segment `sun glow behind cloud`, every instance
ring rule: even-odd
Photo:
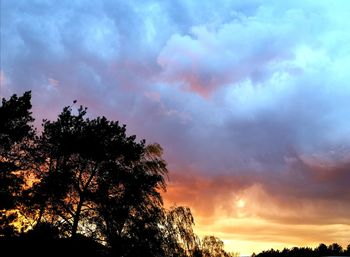
[[[321,242],[330,244],[336,241],[346,247],[349,237],[349,230],[348,217],[330,214],[338,211],[342,212],[344,207],[341,203],[334,201],[319,201],[311,203],[307,200],[295,199],[292,195],[288,200],[284,197],[270,195],[260,186],[256,184],[241,190],[232,190],[228,187],[224,189],[220,188],[220,183],[216,184],[209,182],[194,182],[187,185],[171,184],[168,191],[165,195],[166,205],[170,206],[175,203],[191,206],[196,220],[195,231],[201,236],[213,234],[223,240],[228,250],[239,252],[243,255],[248,255],[272,248],[281,249],[286,247],[303,246],[316,247]],[[320,214],[314,212],[325,208],[329,210],[322,210]],[[239,196],[235,196],[238,192]]]
[[[68,105],[76,98],[80,104],[88,106],[92,115],[105,115],[128,125],[128,131],[150,142],[159,142],[164,148],[170,171],[169,191],[164,196],[168,206],[174,203],[188,205],[194,212],[198,234],[215,234],[227,242],[227,248],[247,254],[267,248],[337,242],[345,244],[350,236],[349,175],[350,159],[350,91],[348,66],[350,62],[349,1],[176,1],[131,1],[124,3],[113,1],[35,1],[8,1],[1,1],[1,97],[33,89],[33,105],[38,127],[42,118],[54,118],[63,106]]]

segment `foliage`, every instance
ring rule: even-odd
[[[343,249],[339,244],[335,243],[332,244],[327,247],[325,244],[321,243],[319,246],[313,249],[308,247],[294,247],[291,249],[286,248],[281,251],[272,249],[267,251],[264,251],[254,256],[261,257],[303,257],[307,256],[311,257],[332,256],[350,256],[350,243],[347,248],[348,249]]]
[[[222,242],[219,238],[212,236],[205,236],[202,242],[202,245],[203,257],[230,257],[230,255],[224,251],[223,247],[224,245],[223,240]]]
[[[25,168],[25,163],[28,153],[27,145],[28,145],[33,136],[34,131],[30,123],[34,121],[31,115],[31,92],[27,92],[22,96],[17,98],[17,95],[13,95],[9,100],[2,99],[2,104],[0,107],[0,235],[4,234],[5,235],[13,234],[15,231],[12,225],[15,220],[17,219],[18,213],[10,210],[15,209],[18,204],[22,188],[24,183],[23,178],[23,171]]]

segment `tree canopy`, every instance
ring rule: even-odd
[[[13,226],[10,224],[17,218],[18,214],[9,210],[13,209],[18,203],[19,196],[24,182],[22,173],[15,173],[19,170],[24,169],[24,164],[27,157],[26,144],[33,136],[34,131],[31,124],[34,120],[31,115],[31,92],[26,92],[20,97],[14,95],[8,100],[2,98],[2,104],[0,107],[0,234],[13,234]]]
[[[290,249],[288,248],[283,249],[282,251],[278,250],[272,249],[265,251],[262,252],[256,255],[254,253],[254,256],[259,257],[302,257],[307,256],[311,257],[332,256],[350,256],[350,243],[345,250],[339,244],[335,243],[328,245],[328,246],[322,243],[319,246],[313,249],[309,247],[294,247]]]

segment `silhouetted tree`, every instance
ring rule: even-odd
[[[328,246],[322,243],[317,247],[314,249],[307,247],[294,247],[291,249],[286,248],[282,251],[281,252],[277,250],[272,249],[267,251],[262,252],[255,256],[264,257],[275,257],[273,256],[280,257],[303,257],[307,256],[312,257],[333,256],[348,256],[347,251],[343,251],[341,246],[338,244],[334,243]]]
[[[349,244],[344,252],[344,254],[350,256],[350,244]]]
[[[145,245],[140,245],[140,243],[148,244],[148,248],[151,252],[148,256],[159,256],[154,254],[156,248],[160,253],[160,232],[158,224],[162,221],[164,215],[162,207],[162,199],[160,194],[160,190],[165,190],[165,185],[164,176],[167,171],[165,161],[161,158],[162,150],[159,144],[146,145],[143,140],[140,145],[134,145],[141,148],[137,151],[129,151],[135,156],[130,156],[126,158],[121,158],[116,162],[109,163],[108,172],[103,173],[99,178],[97,182],[98,186],[96,197],[100,222],[99,228],[102,235],[106,238],[109,245],[113,247],[114,251],[122,252],[126,249],[129,252],[132,245],[133,252],[141,249],[145,257],[147,253]],[[146,239],[142,242],[141,238]]]
[[[154,256],[155,252],[161,253],[160,249],[163,249],[161,232],[158,225],[164,220],[164,213],[162,200],[160,192],[166,188],[164,176],[167,172],[166,164],[162,157],[162,148],[157,144],[146,145],[144,140],[136,142],[136,136],[126,136],[126,125],[120,126],[118,122],[108,121],[104,116],[93,119],[85,118],[86,108],[80,107],[74,115],[71,107],[66,107],[55,122],[44,121],[42,134],[38,139],[36,145],[35,158],[37,162],[37,182],[28,192],[32,208],[37,221],[37,225],[43,221],[48,222],[59,228],[62,235],[76,236],[78,232],[106,242],[115,252],[132,255],[138,249],[145,255],[147,248],[150,252],[149,256]],[[132,248],[133,253],[128,253]]]
[[[330,245],[329,244],[328,250],[331,256],[332,255],[338,255],[342,254],[343,249],[342,248],[339,244],[335,243],[334,243]]]
[[[125,127],[101,117],[92,120],[85,118],[86,109],[79,107],[77,115],[72,114],[72,107],[66,107],[55,122],[44,121],[44,130],[38,144],[42,162],[40,165],[41,169],[40,180],[35,190],[44,198],[40,200],[41,208],[39,218],[46,217],[60,224],[61,228],[74,237],[79,229],[79,222],[86,217],[92,218],[102,212],[97,207],[102,205],[103,200],[119,196],[113,201],[119,203],[123,206],[130,206],[136,195],[128,195],[128,200],[124,189],[131,190],[131,185],[138,189],[142,188],[147,181],[143,178],[137,183],[136,179],[143,173],[149,172],[141,169],[140,161],[145,151],[145,142],[135,143],[135,136],[127,137]],[[104,185],[108,185],[108,190],[104,192]],[[124,211],[118,210],[118,216]],[[157,177],[162,180],[162,175]],[[121,201],[130,201],[124,203]]]
[[[2,104],[0,107],[0,235],[12,233],[13,231],[11,224],[17,217],[17,213],[10,210],[15,208],[18,203],[18,199],[24,182],[23,179],[23,172],[19,172],[24,168],[25,158],[27,152],[26,145],[33,136],[33,129],[30,123],[34,121],[31,115],[31,92],[26,92],[21,96],[14,95],[8,100],[2,98]]]
[[[329,254],[327,246],[325,244],[321,243],[315,250],[319,256],[325,256]]]

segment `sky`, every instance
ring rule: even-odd
[[[38,126],[43,118],[55,119],[64,106],[70,105],[73,100],[88,107],[91,116],[103,115],[126,124],[128,133],[162,145],[169,170],[168,190],[163,195],[166,205],[186,205],[192,209],[196,222],[195,231],[200,235],[215,235],[223,240],[227,250],[248,254],[266,249],[299,246],[317,246],[320,242],[328,243],[337,242],[345,246],[350,243],[350,75],[348,69],[350,62],[350,0],[285,0],[233,0],[229,1],[145,0],[140,1],[72,0],[1,0],[1,64],[0,68],[1,98],[32,89],[33,112]]]

